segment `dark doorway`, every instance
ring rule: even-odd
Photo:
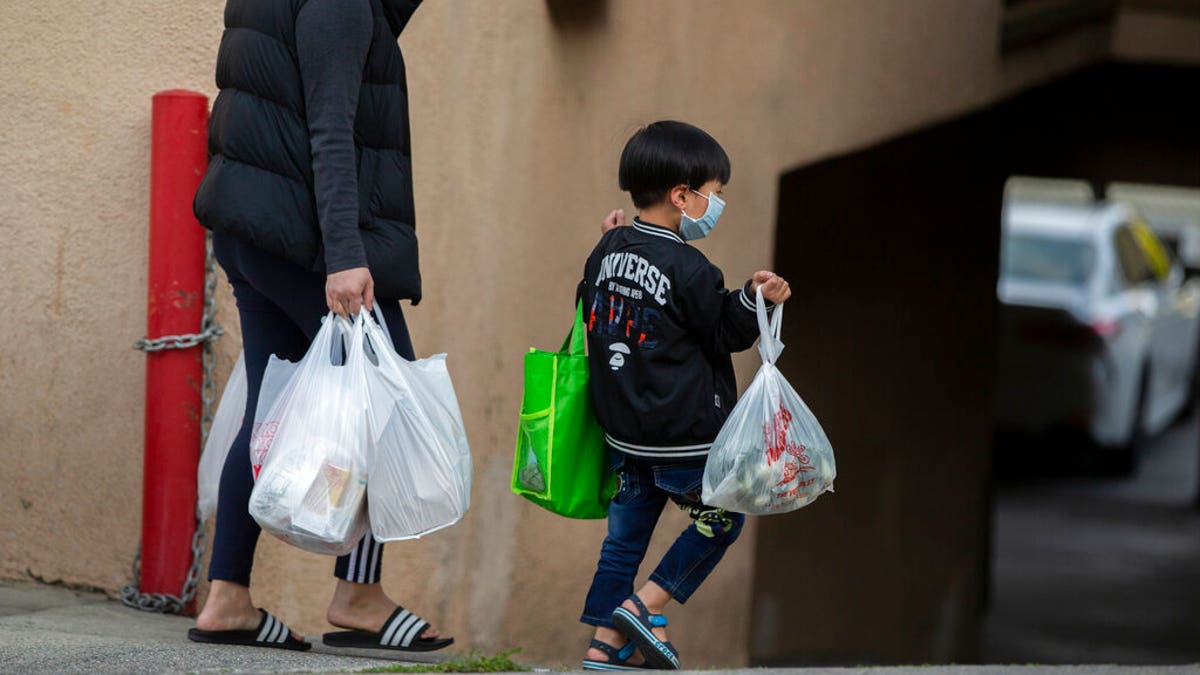
[[[1105,64],[1087,70],[972,115],[858,152],[794,170],[781,178],[775,269],[790,280],[794,294],[785,318],[782,369],[821,420],[838,453],[838,492],[797,513],[759,519],[750,656],[755,664],[977,662],[981,622],[988,604],[992,490],[993,383],[996,339],[996,293],[1002,196],[1006,177],[1016,174],[1086,178],[1099,186],[1115,180],[1200,186],[1200,69]]]

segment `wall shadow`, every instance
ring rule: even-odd
[[[1084,178],[1101,185],[1115,180],[1200,186],[1200,69],[1102,64],[983,110],[858,152],[792,170],[780,179],[775,268],[791,282],[794,295],[784,319],[782,370],[823,423],[838,456],[838,491],[802,511],[759,519],[750,639],[752,663],[760,665],[968,662],[977,660],[981,616],[988,601],[993,435],[992,395],[995,363],[1000,212],[1004,181],[1013,174]]]

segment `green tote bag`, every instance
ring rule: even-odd
[[[524,358],[524,392],[518,430],[511,487],[513,492],[554,513],[572,518],[591,519],[606,517],[609,503],[616,490],[616,478],[608,470],[604,433],[594,416],[588,384],[588,363],[586,354],[582,304],[578,304],[573,328],[557,353],[531,349]]]

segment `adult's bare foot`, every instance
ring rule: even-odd
[[[381,583],[369,584],[360,584],[337,579],[334,596],[327,610],[326,619],[330,624],[342,628],[376,632],[380,630],[399,605],[390,599],[383,590]],[[441,633],[430,626],[421,634],[421,638],[439,638]]]
[[[196,620],[196,627],[206,631],[251,630],[257,628],[262,620],[262,614],[253,604],[248,587],[230,581],[213,580],[204,605]],[[292,632],[298,638],[303,639],[302,635]]]

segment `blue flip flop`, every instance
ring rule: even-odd
[[[656,627],[664,627],[668,625],[667,617],[660,614],[652,614],[635,593],[627,598],[634,604],[638,611],[637,615],[621,606],[613,612],[612,617],[615,627],[640,649],[649,667],[656,669],[681,669],[678,651],[671,643],[660,640],[654,635],[652,629]]]
[[[599,661],[592,659],[584,659],[581,664],[584,670],[630,671],[649,669],[644,665],[634,665],[626,663],[637,649],[637,645],[631,641],[619,650],[615,647],[599,640],[593,639],[588,647],[597,649],[608,656],[608,661]]]

